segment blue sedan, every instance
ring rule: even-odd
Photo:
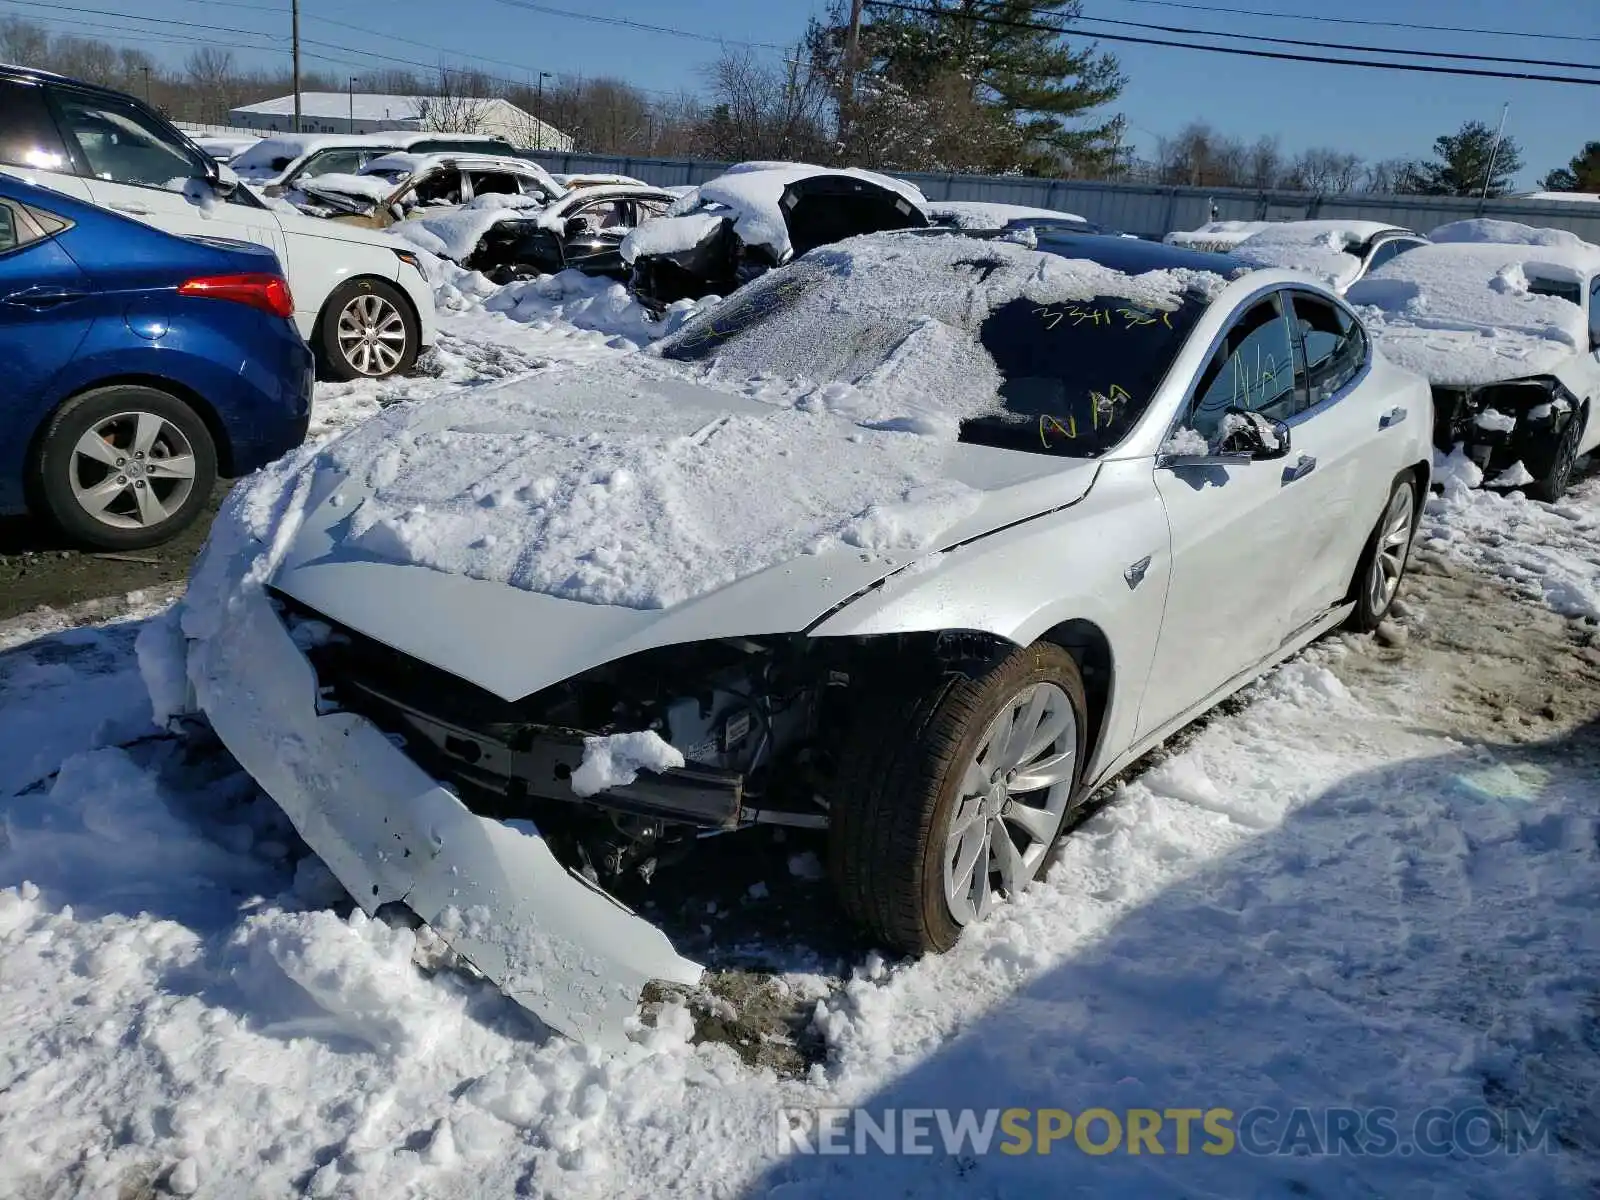
[[[0,431],[0,512],[30,511],[51,520],[76,542],[107,550],[150,546],[179,533],[202,513],[218,476],[237,477],[273,460],[303,441],[310,418],[312,355],[292,324],[293,300],[273,251],[242,242],[176,236],[49,190],[0,174]]]

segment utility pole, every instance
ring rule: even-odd
[[[356,77],[351,76],[348,81],[349,124],[348,132],[352,134],[356,132],[354,128],[353,90]]]
[[[839,103],[839,140],[842,144],[847,142],[847,136],[853,116],[853,98],[864,6],[864,0],[851,0],[850,19],[845,43]]]
[[[542,150],[543,132],[544,127],[542,98],[543,80],[548,77],[553,77],[552,73],[540,70],[536,83],[536,111],[535,115],[536,149]]]
[[[151,90],[150,75],[151,69],[147,64],[142,67],[144,82],[144,86],[145,98],[147,105],[151,104]]]
[[[292,16],[292,65],[294,102],[293,109],[293,130],[297,133],[301,131],[302,106],[301,83],[301,56],[300,41],[299,0],[291,0]]]
[[[1486,201],[1487,193],[1494,176],[1494,169],[1509,109],[1509,102],[1505,102],[1493,145],[1480,196],[1480,213],[1482,203]]]

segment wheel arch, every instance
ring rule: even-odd
[[[326,365],[324,360],[327,353],[323,345],[325,326],[332,314],[334,302],[349,286],[367,281],[384,284],[398,296],[418,335],[417,356],[423,351],[422,339],[426,336],[425,324],[417,305],[406,288],[397,279],[368,271],[362,271],[341,280],[331,289],[318,311],[313,327],[313,336],[308,340],[318,362],[319,376]]]
[[[1084,687],[1088,727],[1085,732],[1085,767],[1097,761],[1114,693],[1115,675],[1115,660],[1110,640],[1099,624],[1084,618],[1072,618],[1058,623],[1043,633],[1038,640],[1051,643],[1067,651],[1076,661]]]

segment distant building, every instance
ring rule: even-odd
[[[479,99],[336,92],[302,92],[301,97],[301,131],[321,133],[363,133],[390,130],[436,129],[503,137],[517,146],[570,152],[574,139],[500,97]],[[264,132],[288,132],[294,127],[294,99],[293,94],[231,109],[231,125]]]

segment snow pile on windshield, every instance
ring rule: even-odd
[[[1349,288],[1348,299],[1363,309],[1363,318],[1386,357],[1443,385],[1470,386],[1546,373],[1587,346],[1588,334],[1581,307],[1566,298],[1537,294],[1533,282],[1578,284],[1589,264],[1588,250],[1570,247],[1458,242],[1419,247],[1391,260]]]
[[[728,213],[713,210],[678,216],[666,216],[645,221],[628,233],[621,244],[621,254],[625,262],[632,263],[640,257],[675,254],[693,249],[720,227]]]
[[[817,249],[788,266],[761,277],[650,350],[668,357],[704,359],[711,377],[732,380],[761,375],[833,381],[812,400],[863,420],[926,422],[939,427],[992,409],[999,384],[998,370],[978,340],[980,323],[999,305],[1023,297],[1045,305],[1112,295],[1152,309],[1175,309],[1190,289],[1208,296],[1225,284],[1220,276],[1182,269],[1130,276],[1090,261],[1037,252],[1015,243],[972,240],[958,235],[888,234],[853,239]]]
[[[1020,220],[1049,220],[1087,223],[1084,218],[1075,214],[1052,210],[1012,204],[964,201],[928,202],[925,207],[930,220],[936,224],[943,224],[966,230],[989,230],[1002,228],[1010,222]]]
[[[1270,226],[1242,240],[1229,252],[1235,257],[1257,268],[1280,268],[1308,273],[1333,290],[1344,290],[1361,271],[1362,260],[1351,250],[1367,239],[1345,226],[1322,222],[1295,222]]]
[[[459,206],[410,218],[390,227],[388,233],[413,246],[458,262],[463,262],[471,256],[486,233],[503,221],[529,219],[547,206],[545,197],[493,193],[476,197]]]

